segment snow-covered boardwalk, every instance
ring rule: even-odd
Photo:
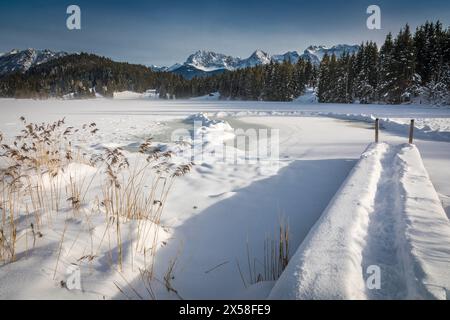
[[[326,210],[293,257],[288,267],[273,289],[269,298],[278,299],[400,299],[418,298],[445,299],[449,297],[450,283],[450,224],[422,161],[419,151],[414,145],[391,145],[382,143],[370,145]],[[381,286],[374,289],[366,284],[373,272],[374,267],[380,270]]]

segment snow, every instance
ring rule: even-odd
[[[25,72],[33,66],[41,64],[57,58],[59,58],[68,55],[64,52],[55,52],[48,50],[38,50],[30,48],[22,51],[15,49],[10,51],[10,52],[0,55],[0,74],[7,74],[16,71]]]
[[[439,141],[450,141],[450,119],[446,118],[418,118],[415,122],[414,136],[417,138],[427,139]],[[403,135],[409,131],[410,125],[410,119],[398,118],[380,118],[380,125],[382,128],[391,132]],[[323,115],[340,119],[370,122],[374,122],[377,117],[373,115],[357,114],[346,114],[328,113]]]
[[[220,98],[220,93],[216,92],[212,93],[207,95],[194,98],[189,99],[191,100],[196,101],[218,101]]]
[[[123,100],[132,99],[137,99],[142,98],[142,94],[140,93],[129,91],[124,91],[122,92],[114,92],[113,94],[113,98],[116,99],[125,99]]]
[[[390,145],[384,143],[371,145],[363,154],[360,160],[317,223],[291,260],[288,267],[271,292],[269,299],[364,299],[372,298],[387,299],[447,299],[447,292],[450,287],[450,275],[448,271],[450,260],[450,225],[434,188],[422,163],[420,155],[416,147],[411,145]],[[381,270],[381,289],[372,291],[366,287],[367,271],[371,265],[378,265]]]
[[[198,51],[187,58],[185,65],[189,65],[206,72],[209,72],[222,69],[234,70],[240,62],[240,58],[235,58],[222,54],[209,51]]]
[[[184,66],[190,66],[198,70],[206,72],[213,72],[219,70],[233,70],[269,64],[272,61],[279,63],[286,61],[293,63],[297,63],[300,58],[308,60],[318,66],[326,52],[330,56],[334,53],[338,58],[345,52],[351,54],[356,53],[359,49],[359,45],[353,45],[339,44],[329,48],[325,46],[309,46],[302,55],[295,51],[289,51],[285,53],[272,55],[259,49],[254,51],[248,58],[241,58],[205,50],[199,50],[189,56],[183,64],[177,63],[168,68],[164,67],[151,67],[156,70],[172,72]]]
[[[115,92],[113,94],[113,98],[119,100],[123,100],[144,99],[154,99],[158,98],[158,96],[155,90],[148,90],[147,92],[141,93],[131,91]]]
[[[175,71],[183,66],[190,66],[205,72],[211,72],[219,70],[233,70],[257,66],[258,65],[264,65],[270,63],[271,59],[270,55],[260,50],[256,50],[250,57],[244,59],[210,51],[199,50],[187,58],[186,62],[182,65],[177,63],[168,69],[168,71]]]
[[[310,46],[306,49],[301,57],[310,61],[315,65],[319,65],[323,58],[325,54],[330,56],[334,54],[338,58],[342,56],[345,52],[349,54],[353,54],[359,51],[359,45],[352,45],[340,44],[329,48],[323,45],[317,46]]]
[[[239,64],[239,68],[245,68],[252,67],[260,65],[265,65],[270,63],[271,61],[271,56],[267,53],[261,50],[256,50],[249,58],[242,60]]]
[[[214,153],[213,160],[214,162],[219,153],[223,153],[223,146],[225,141],[235,138],[235,136],[233,129],[228,122],[221,120],[212,120],[204,113],[199,113],[187,117],[183,122],[187,124],[192,128],[192,135],[182,140],[187,141],[193,146],[194,154],[197,149],[200,150],[200,154],[196,154],[202,159],[205,159],[205,154]],[[234,156],[237,153],[233,151],[231,154]],[[224,156],[227,156],[226,151]]]
[[[272,60],[277,62],[280,63],[284,61],[288,61],[294,64],[297,63],[300,58],[300,56],[297,51],[290,51],[284,54],[274,55],[271,58]]]
[[[316,103],[318,103],[318,100],[316,95],[316,91],[312,88],[308,87],[307,89],[306,87],[305,93],[300,96],[297,98],[296,98],[294,102],[311,104]]]
[[[167,69],[168,72],[170,72],[174,71],[179,68],[182,67],[182,64],[176,63],[175,64],[171,66],[168,68]]]
[[[425,289],[417,294],[426,298],[444,298],[441,287],[447,287],[448,278],[442,270],[449,265],[443,245],[448,242],[444,233],[448,220],[442,207],[450,214],[450,154],[449,141],[417,136],[416,144],[423,158],[423,165],[416,149],[402,145],[407,141],[407,134],[388,127],[381,130],[381,139],[390,144],[380,144],[376,151],[382,159],[366,152],[366,158],[358,162],[368,143],[373,142],[372,120],[361,115],[384,118],[401,123],[406,130],[410,118],[420,119],[416,126],[428,125],[434,130],[447,131],[450,110],[423,106],[342,105],[330,104],[250,102],[205,100],[175,100],[169,101],[145,99],[124,93],[125,99],[53,100],[0,99],[0,129],[8,142],[17,134],[20,127],[19,115],[36,122],[52,121],[65,117],[68,125],[79,127],[85,123],[96,122],[99,132],[93,137],[75,137],[85,152],[96,152],[106,147],[122,147],[132,166],[139,158],[137,151],[139,144],[151,136],[160,147],[177,152],[172,161],[181,162],[200,155],[191,173],[177,180],[169,195],[160,224],[146,226],[160,234],[154,270],[157,280],[152,288],[157,299],[177,299],[178,295],[167,291],[163,280],[171,261],[175,261],[173,285],[183,299],[226,299],[235,298],[256,299],[268,297],[275,283],[271,281],[244,286],[237,267],[237,260],[248,283],[247,242],[253,257],[262,260],[264,242],[267,236],[274,237],[281,218],[289,222],[292,255],[319,229],[318,222],[342,194],[341,187],[349,175],[355,176],[355,165],[368,168],[352,189],[355,193],[371,181],[377,188],[367,188],[367,198],[380,190],[379,198],[383,199],[386,194],[399,195],[389,190],[399,185],[386,182],[389,175],[402,177],[405,190],[403,220],[396,222],[400,237],[394,241],[372,225],[364,212],[344,229],[357,224],[361,233],[382,235],[379,242],[372,238],[367,247],[362,242],[354,245],[352,253],[356,259],[358,252],[366,258],[363,262],[373,264],[369,258],[378,258],[383,266],[383,238],[406,254],[398,259],[401,266],[406,259],[424,273],[417,282],[408,282],[409,292],[404,285],[412,276],[394,278],[397,287],[368,295],[361,287],[359,268],[339,265],[339,271],[353,281],[352,296],[373,299],[391,298],[394,292],[403,298],[413,295],[420,282]],[[65,186],[68,176],[93,179],[85,205],[77,216],[64,200],[61,214],[51,213],[51,224],[42,223],[43,238],[37,241],[37,247],[27,255],[24,246],[25,237],[18,248],[18,261],[0,267],[0,298],[125,299],[115,283],[134,299],[138,299],[132,288],[145,298],[150,298],[142,283],[139,270],[144,264],[143,256],[128,248],[134,240],[134,221],[122,221],[123,239],[131,239],[124,246],[126,261],[122,273],[108,263],[108,249],[99,243],[99,234],[105,233],[105,216],[94,210],[97,196],[101,195],[101,172],[85,163],[75,162],[64,168],[65,176],[61,174],[61,189]],[[243,149],[235,145],[238,136],[234,129],[279,129],[279,157],[263,157],[256,162],[252,155],[253,145]],[[81,264],[83,291],[70,291],[60,286],[66,267],[72,263]],[[194,150],[174,144],[173,133],[181,130]],[[96,257],[91,261],[77,262],[81,257],[91,253],[91,233]],[[30,236],[29,224],[22,218],[18,234]],[[380,214],[372,216],[382,223],[390,210],[381,210],[384,201],[380,201]],[[62,235],[66,226],[59,265],[55,268]],[[385,171],[384,157],[393,163],[392,171]],[[224,142],[227,157],[215,152]],[[259,135],[259,143],[266,143],[269,138]],[[338,234],[338,228],[333,228],[332,236]],[[355,234],[344,233],[351,239]],[[349,115],[360,115],[359,120]],[[22,217],[27,208],[22,207]],[[364,197],[357,200],[366,203]]]
[[[33,184],[43,189],[42,208],[29,214],[33,207],[32,202],[25,200],[18,204],[19,213],[15,222],[18,233],[16,261],[0,267],[0,299],[123,299],[124,295],[117,290],[118,286],[129,294],[128,282],[139,274],[139,269],[146,265],[149,258],[140,248],[145,243],[152,243],[154,234],[158,234],[156,246],[163,246],[170,236],[166,228],[149,220],[128,220],[120,217],[123,259],[122,271],[114,263],[118,248],[114,240],[116,236],[113,219],[104,214],[104,210],[98,201],[102,193],[102,169],[75,161],[62,168],[56,178],[51,179],[49,173],[45,173],[40,177],[36,175],[29,177]],[[83,276],[81,277],[82,290],[67,290],[61,284],[67,281],[67,273],[70,268],[77,268]],[[86,204],[76,209],[69,205],[68,191],[72,186],[79,186],[82,199],[86,197]],[[54,209],[51,192],[59,195],[59,210]],[[34,236],[38,230],[41,236]],[[33,218],[39,215],[39,219]],[[43,214],[38,214],[42,210]]]

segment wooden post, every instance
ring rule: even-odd
[[[413,144],[414,137],[414,133],[415,121],[413,118],[411,121],[410,127],[409,138],[409,144]]]
[[[379,124],[380,122],[378,118],[377,118],[375,122],[375,142],[378,143],[379,141]]]

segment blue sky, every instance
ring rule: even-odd
[[[364,40],[373,40],[381,43],[388,31],[396,32],[407,22],[413,27],[428,20],[441,20],[446,26],[450,25],[450,0],[409,1],[403,0],[378,1],[368,0],[327,1],[323,0],[227,0],[150,0],[144,1],[86,0],[32,0],[0,0],[0,53],[15,48],[46,48],[71,52],[87,51],[107,56],[117,60],[145,64],[170,65],[176,62],[183,62],[189,54],[199,49],[205,49],[237,56],[247,57],[257,48],[274,54],[294,50],[302,51],[311,44],[333,45],[339,43],[357,44]],[[71,4],[79,5],[82,12],[82,31],[69,31],[66,27],[66,7]],[[380,5],[382,12],[382,30],[371,31],[366,28],[366,8],[372,4]]]

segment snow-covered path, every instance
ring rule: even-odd
[[[379,165],[380,172],[373,203],[373,207],[370,214],[365,247],[362,253],[362,269],[367,271],[370,266],[376,265],[380,267],[383,273],[382,281],[380,290],[367,291],[368,298],[379,299],[399,299],[404,298],[406,283],[404,271],[407,266],[403,265],[404,261],[399,256],[399,250],[397,240],[398,235],[405,231],[399,229],[398,222],[402,209],[401,200],[397,197],[405,197],[401,193],[399,183],[400,179],[397,168],[394,164],[399,151],[403,146],[391,146],[389,145],[381,158]]]
[[[447,299],[450,286],[450,276],[448,269],[450,262],[450,223],[446,216],[422,162],[420,155],[416,147],[405,144],[395,146],[383,143],[371,145],[364,154],[328,207],[292,259],[287,269],[275,286],[269,298],[278,299],[428,299],[432,298]],[[378,272],[378,280],[372,277]]]

